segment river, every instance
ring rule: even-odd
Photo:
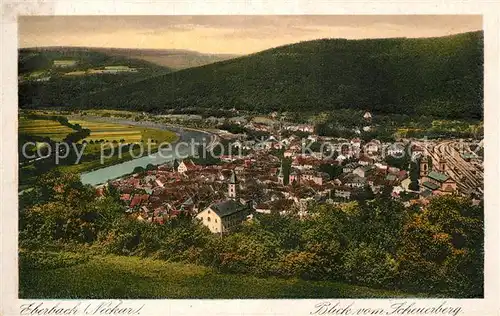
[[[178,140],[167,147],[161,149],[156,153],[138,158],[114,165],[81,174],[81,180],[83,184],[97,185],[102,184],[110,180],[118,178],[131,173],[138,166],[145,168],[149,164],[158,165],[166,163],[174,160],[193,155],[196,151],[196,147],[183,145],[179,145],[185,143],[189,144],[194,143],[200,144],[204,143],[208,145],[213,141],[213,136],[209,133],[181,127],[177,126],[168,126],[161,124],[147,121],[138,122],[127,120],[104,118],[72,117],[69,119],[82,119],[96,121],[108,122],[156,128],[175,132],[178,136]]]

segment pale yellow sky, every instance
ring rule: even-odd
[[[19,17],[19,47],[64,46],[107,47],[118,48],[184,49],[208,53],[247,54],[290,43],[321,38],[345,38],[349,39],[403,37],[432,37],[474,31],[482,29],[482,17],[475,15],[444,15],[426,16],[422,15],[376,16],[341,16],[41,16]]]

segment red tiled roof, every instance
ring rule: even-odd
[[[184,165],[186,166],[187,170],[196,170],[197,168],[197,166],[190,160],[185,160],[187,161],[183,161]]]
[[[130,202],[130,207],[135,207],[135,206],[140,204],[141,200],[140,196],[137,195],[133,197],[131,203]]]
[[[104,190],[101,186],[100,188],[96,189],[96,192],[97,196],[103,196],[104,194]],[[58,192],[62,192],[62,188],[61,191],[55,190]]]
[[[134,207],[134,206],[142,204],[142,202],[146,202],[149,198],[149,195],[147,194],[136,194],[132,199],[131,204],[130,202],[130,207]]]
[[[359,158],[359,161],[371,162],[374,161],[373,159],[366,156],[363,156]]]

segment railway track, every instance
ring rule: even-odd
[[[466,193],[477,191],[477,189],[482,189],[484,176],[482,171],[472,164],[465,161],[461,156],[459,152],[455,147],[457,144],[452,141],[446,141],[438,144],[434,147],[434,151],[430,154],[434,162],[438,163],[441,158],[447,159],[447,169],[446,171],[454,181],[456,181],[460,188]]]

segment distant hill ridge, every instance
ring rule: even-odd
[[[446,118],[482,118],[483,108],[483,32],[471,32],[451,36],[431,38],[401,38],[354,40],[338,39],[325,39],[302,42],[269,49],[258,53],[165,74],[75,99],[71,104],[80,107],[118,108],[160,112],[168,108],[200,107],[205,108],[233,108],[254,110],[266,112],[275,110],[298,111],[327,111],[333,109],[348,108],[369,110],[375,113],[402,113],[412,115],[428,115]]]
[[[147,61],[161,66],[176,70],[200,66],[237,57],[237,55],[227,54],[212,54],[180,49],[151,49],[129,48],[112,48],[90,47],[64,46],[49,46],[47,47],[43,47],[25,48],[25,50],[44,51],[85,51],[102,53],[113,56],[117,56]]]

